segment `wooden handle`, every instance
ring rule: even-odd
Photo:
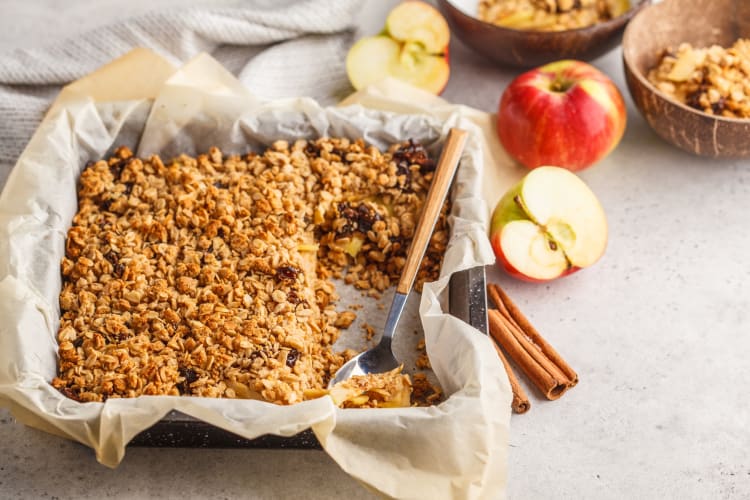
[[[429,242],[444,201],[452,181],[467,139],[467,132],[463,130],[452,128],[449,133],[437,166],[417,227],[407,254],[406,261],[396,291],[401,294],[408,295],[412,287],[423,257]]]

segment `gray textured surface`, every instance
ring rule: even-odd
[[[750,231],[750,161],[717,162],[691,157],[663,143],[648,128],[628,99],[629,125],[622,143],[607,161],[582,174],[604,204],[610,220],[610,242],[607,254],[595,267],[551,284],[535,285],[514,282],[493,271],[489,276],[500,282],[578,372],[582,382],[557,402],[543,402],[532,392],[532,411],[512,418],[508,497],[515,499],[582,498],[686,498],[750,498],[750,408],[743,383],[750,373]],[[0,409],[0,498],[198,498],[372,498],[321,452],[300,451],[130,449],[119,469],[109,470],[99,465],[87,448],[15,424],[6,411]],[[43,43],[155,5],[155,0],[76,2],[37,1],[0,0],[0,50]],[[494,68],[456,42],[452,43],[452,78],[443,97],[486,110],[494,110],[503,89],[515,72]],[[625,91],[619,51],[594,62]],[[364,25],[379,24],[377,6],[362,15]],[[162,0],[158,4],[175,5],[178,1]]]

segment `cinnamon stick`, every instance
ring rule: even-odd
[[[544,368],[553,378],[559,382],[568,385],[569,379],[565,373],[548,358],[545,355],[537,345],[532,342],[529,338],[511,318],[504,316],[503,319],[507,322],[507,326],[516,339],[528,353],[534,361]]]
[[[513,397],[511,407],[514,412],[520,414],[527,412],[530,408],[531,404],[524,390],[520,385],[517,378],[510,365],[507,359],[493,338],[492,343],[505,369],[512,389]]]
[[[550,400],[558,399],[568,389],[567,380],[554,376],[550,372],[550,363],[540,363],[538,358],[534,357],[533,352],[537,350],[531,345],[531,352],[521,342],[512,329],[512,323],[496,309],[489,309],[488,316],[490,334],[515,362],[536,387]]]
[[[508,318],[512,318],[501,297],[499,293],[500,287],[497,285],[491,284],[487,284],[487,293],[495,307],[505,316]]]
[[[534,343],[549,360],[564,373],[568,380],[568,385],[573,388],[578,382],[578,375],[550,344],[543,338],[522,312],[501,287],[490,283],[487,288],[491,299],[506,317],[516,324],[529,340]]]

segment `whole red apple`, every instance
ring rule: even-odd
[[[505,90],[500,101],[497,123],[499,139],[508,153],[529,169],[544,165],[556,165],[575,171],[591,166],[611,152],[620,141],[626,127],[626,112],[623,98],[612,80],[588,63],[572,60],[561,60],[529,71],[516,78]]]

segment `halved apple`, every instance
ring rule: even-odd
[[[593,264],[605,253],[608,235],[607,220],[602,207],[595,195],[581,179],[571,172],[560,167],[544,166],[533,170],[503,196],[496,207],[492,217],[490,237],[497,259],[510,274],[529,281],[545,281],[566,275]]]
[[[400,3],[389,14],[386,20],[385,31],[396,40],[422,45],[427,52],[433,54],[443,54],[450,41],[450,31],[447,22],[439,11],[425,2],[412,0]]]
[[[353,86],[358,90],[389,76],[406,82],[435,94],[439,94],[445,86],[449,78],[448,46],[450,37],[450,31],[447,23],[439,11],[427,3],[420,1],[407,1],[398,5],[389,13],[384,30],[380,35],[362,38],[348,52],[346,63],[347,73]]]

